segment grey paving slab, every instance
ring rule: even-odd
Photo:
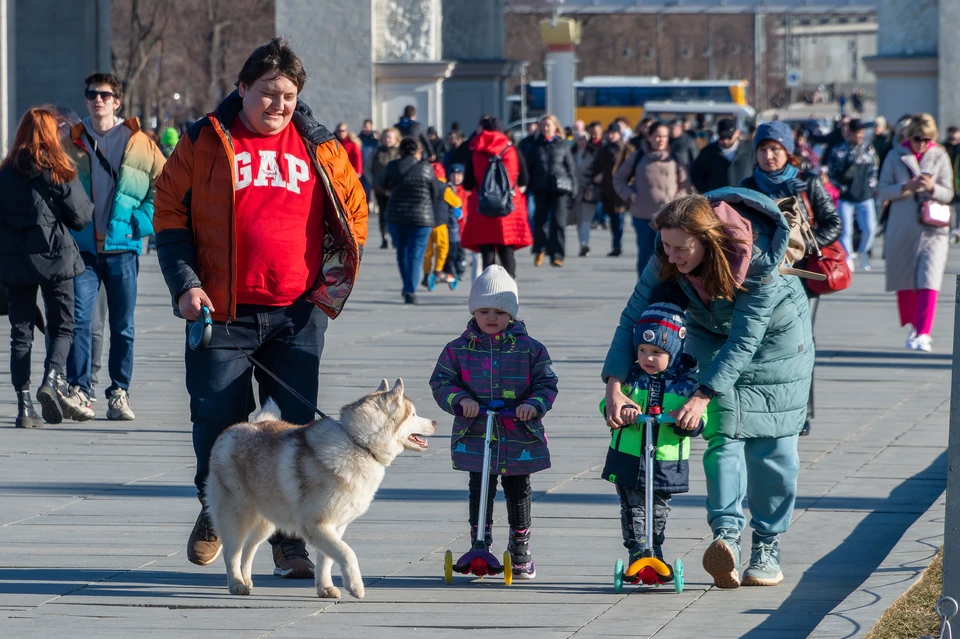
[[[674,497],[665,552],[686,562],[687,591],[627,589],[618,595],[612,591],[612,564],[622,553],[618,503],[611,486],[599,478],[608,438],[596,406],[603,392],[598,372],[633,279],[633,257],[570,259],[563,269],[535,269],[523,253],[519,270],[521,308],[531,333],[548,346],[560,378],[560,396],[547,421],[554,467],[534,476],[533,528],[538,579],[506,588],[501,580],[458,577],[450,587],[441,583],[443,552],[467,550],[466,478],[449,468],[449,419],[436,408],[426,383],[442,345],[460,333],[467,318],[468,287],[422,294],[419,307],[402,306],[392,252],[367,250],[359,284],[342,317],[330,325],[320,375],[320,407],[330,413],[378,385],[380,379],[402,377],[421,414],[434,416],[443,424],[426,454],[401,456],[391,467],[370,511],[345,534],[359,556],[367,590],[366,600],[322,601],[307,581],[291,582],[274,577],[268,548],[260,551],[254,565],[254,595],[230,597],[222,564],[201,569],[186,562],[184,546],[198,508],[192,483],[194,465],[182,364],[183,324],[171,316],[154,256],[143,257],[137,316],[137,351],[132,400],[138,419],[130,424],[94,420],[23,432],[13,428],[13,391],[0,399],[0,637],[268,637],[272,639],[330,636],[346,639],[388,633],[391,638],[458,635],[466,639],[500,637],[518,630],[535,637],[806,637],[819,625],[849,618],[841,603],[864,588],[889,588],[918,571],[927,558],[922,550],[898,551],[896,543],[944,490],[950,352],[953,305],[944,295],[934,335],[938,352],[928,355],[905,351],[892,296],[884,292],[882,271],[857,275],[852,289],[823,300],[818,316],[817,418],[812,436],[800,440],[802,468],[795,521],[783,540],[784,583],[776,588],[718,591],[699,564],[709,538],[704,515],[703,441],[694,442],[690,493]],[[494,535],[497,549],[507,542],[503,497],[497,500]],[[0,386],[7,387],[8,354],[0,352]],[[951,273],[960,267],[960,252],[951,251]]]

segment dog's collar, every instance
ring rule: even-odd
[[[376,462],[385,467],[390,464],[389,462],[385,463],[368,447],[356,440],[349,431],[345,428],[341,422],[337,421],[335,422],[341,429],[350,441],[354,445],[362,450],[372,457]]]

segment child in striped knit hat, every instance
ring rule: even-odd
[[[652,302],[634,328],[634,344],[637,351],[637,360],[622,390],[637,405],[623,409],[624,428],[613,430],[602,477],[615,485],[620,500],[623,542],[629,553],[628,565],[641,557],[644,550],[652,544],[654,556],[663,560],[662,548],[671,495],[689,491],[689,470],[690,438],[702,434],[703,422],[696,431],[684,431],[675,424],[654,424],[653,431],[656,449],[653,473],[654,507],[653,540],[646,539],[644,440],[643,415],[649,414],[652,407],[659,407],[668,414],[677,409],[694,393],[698,385],[696,359],[682,351],[686,334],[685,319],[686,296],[673,284],[663,284],[654,294]]]

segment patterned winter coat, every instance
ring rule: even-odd
[[[703,420],[700,427],[693,431],[684,431],[675,425],[665,424],[653,424],[653,436],[656,446],[653,474],[653,487],[656,492],[671,494],[689,492],[689,474],[690,438],[698,436],[703,432]],[[635,424],[613,431],[602,475],[602,479],[639,491],[645,490],[644,436],[645,424],[642,415]],[[689,354],[682,354],[669,368],[660,375],[663,385],[663,394],[660,405],[665,413],[678,409],[695,391],[698,386],[697,375],[697,361]],[[635,365],[623,388],[624,392],[646,415],[649,407],[650,388],[654,378]],[[605,414],[605,402],[601,401],[601,415]]]
[[[483,406],[494,400],[503,400],[507,409],[513,409],[526,402],[537,409],[536,417],[529,421],[498,419],[494,428],[490,467],[491,475],[513,476],[530,474],[550,467],[548,444],[542,421],[543,416],[552,406],[557,394],[557,378],[546,348],[528,335],[522,321],[514,320],[502,334],[486,335],[472,318],[462,336],[446,345],[429,382],[439,407],[452,414],[462,398],[472,398]],[[472,472],[482,472],[486,418],[479,416],[475,418],[456,417],[453,424],[451,447],[454,469]]]

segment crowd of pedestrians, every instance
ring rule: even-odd
[[[175,315],[192,323],[210,313],[206,348],[184,350],[200,511],[186,547],[190,562],[209,566],[222,550],[207,512],[204,492],[211,450],[221,432],[251,414],[256,379],[260,402],[275,399],[285,421],[301,425],[313,420],[327,321],[338,318],[358,278],[371,212],[377,211],[380,249],[395,249],[403,302],[415,305],[419,288],[470,280],[472,324],[448,349],[463,346],[462,362],[446,350],[430,382],[442,407],[461,406],[464,444],[476,445],[478,397],[458,371],[495,365],[476,354],[475,342],[507,349],[523,383],[509,398],[543,454],[534,465],[517,450],[517,465],[504,475],[516,575],[535,576],[529,541],[529,474],[550,466],[541,419],[556,397],[556,375],[543,346],[528,337],[518,316],[517,255],[530,246],[534,266],[568,267],[568,255],[590,256],[591,231],[609,228],[612,259],[623,255],[624,216],[629,214],[636,238],[638,282],[620,320],[603,367],[605,423],[615,432],[631,426],[640,409],[631,394],[642,386],[651,401],[663,390],[675,397],[676,441],[704,432],[708,521],[715,536],[703,560],[718,587],[780,583],[780,535],[789,528],[799,468],[797,438],[810,432],[813,415],[814,324],[821,295],[847,286],[854,271],[870,271],[877,229],[883,229],[887,290],[895,293],[907,348],[929,353],[937,300],[946,265],[960,156],[960,130],[952,128],[941,146],[936,121],[927,113],[902,117],[894,126],[842,117],[825,137],[774,120],[743,132],[732,119],[720,119],[712,131],[693,131],[688,122],[576,122],[568,133],[556,116],[545,115],[514,145],[496,117],[484,116],[467,136],[456,127],[445,137],[418,121],[416,108],[408,105],[397,123],[378,134],[368,119],[356,134],[343,122],[328,131],[299,98],[308,74],[284,38],[255,49],[239,72],[236,90],[184,133],[143,131],[136,118],[121,118],[122,86],[112,74],[94,73],[83,83],[89,117],[46,106],[27,110],[0,170],[0,278],[11,326],[11,379],[18,398],[17,427],[95,418],[98,335],[110,327],[106,418],[131,421],[138,264],[144,245],[155,247]],[[643,513],[637,484],[618,483],[616,470],[636,456],[614,436],[604,477],[618,484],[625,546],[632,557],[661,552],[670,495],[687,489],[686,469],[659,490],[656,513]],[[302,540],[277,531],[270,539],[277,576],[312,577],[315,569]],[[47,335],[43,379],[32,403],[30,359],[35,329],[43,324]],[[750,504],[752,534],[748,569],[740,575],[745,498]],[[783,262],[797,226],[811,230],[801,258]],[[470,474],[472,534],[477,540],[478,468],[463,466]],[[655,517],[655,539],[640,539],[644,517]],[[825,270],[825,255],[837,256],[825,281],[806,277]],[[574,226],[579,250],[567,250],[567,227]]]

